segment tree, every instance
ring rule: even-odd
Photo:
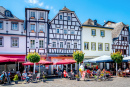
[[[122,63],[123,58],[122,53],[118,52],[111,54],[112,61],[113,60],[116,64],[116,72],[117,70],[117,64]],[[116,74],[117,76],[117,73]]]
[[[33,71],[35,75],[35,63],[38,63],[40,60],[40,55],[38,53],[34,52],[35,53],[30,53],[27,55],[27,59],[31,62],[34,63],[34,71]]]
[[[75,51],[77,52],[73,52],[73,54],[72,54],[74,59],[77,61],[77,64],[82,63],[84,59],[84,53],[81,51]],[[78,73],[79,75],[79,66],[77,71]]]

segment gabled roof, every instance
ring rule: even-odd
[[[117,23],[112,21],[108,21],[104,23],[106,24],[102,25],[105,26],[107,23],[111,22],[109,23],[115,23],[113,24]]]
[[[95,26],[94,23],[94,21],[90,19],[89,19],[82,24],[84,25],[90,25]],[[96,27],[97,26],[101,26],[101,25],[97,23]]]
[[[112,31],[112,38],[116,38],[119,37],[119,36],[121,32],[124,27],[128,27],[128,25],[126,25],[122,22],[119,22],[118,24],[117,22],[113,28],[114,28]]]
[[[16,16],[11,13],[13,15],[13,17],[9,17],[5,15],[5,11],[9,11],[9,10],[6,10],[3,6],[0,6],[0,15],[1,15],[2,19],[10,19],[10,20],[20,20],[20,21],[24,21],[18,18]],[[11,12],[11,11],[10,11]]]
[[[64,11],[73,12],[75,11],[72,11],[65,6],[64,7],[62,10],[59,11]]]
[[[44,11],[48,11],[49,13],[50,10],[40,8],[36,7],[34,8],[24,8],[30,10],[35,10]]]

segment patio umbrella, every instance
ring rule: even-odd
[[[72,64],[77,62],[75,60],[71,60],[65,59],[66,60],[62,60],[55,63],[52,65],[56,65],[67,64]]]
[[[5,59],[5,62],[17,62],[18,60],[14,58],[10,58],[2,56],[0,56],[1,63],[3,60],[3,63]]]
[[[34,65],[34,63],[30,62],[25,62],[27,63],[22,63],[22,65]]]
[[[37,63],[45,65],[49,65],[53,64],[53,62],[45,61],[46,60],[41,60]]]
[[[9,59],[0,59],[0,63],[7,62],[9,62]]]

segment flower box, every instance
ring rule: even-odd
[[[43,20],[43,17],[39,18]]]
[[[31,32],[34,32],[34,30],[31,30]]]
[[[31,19],[34,19],[34,17],[31,17]]]

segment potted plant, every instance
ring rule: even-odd
[[[34,30],[31,30],[31,32],[34,32]]]
[[[76,75],[76,80],[79,81],[80,81],[80,79],[78,75]]]
[[[43,20],[43,17],[39,18]]]
[[[14,77],[13,81],[15,81],[15,84],[18,84],[18,76],[17,73]]]
[[[31,19],[34,19],[34,17],[31,17]]]
[[[46,82],[46,79],[44,74],[43,77],[43,82]]]

